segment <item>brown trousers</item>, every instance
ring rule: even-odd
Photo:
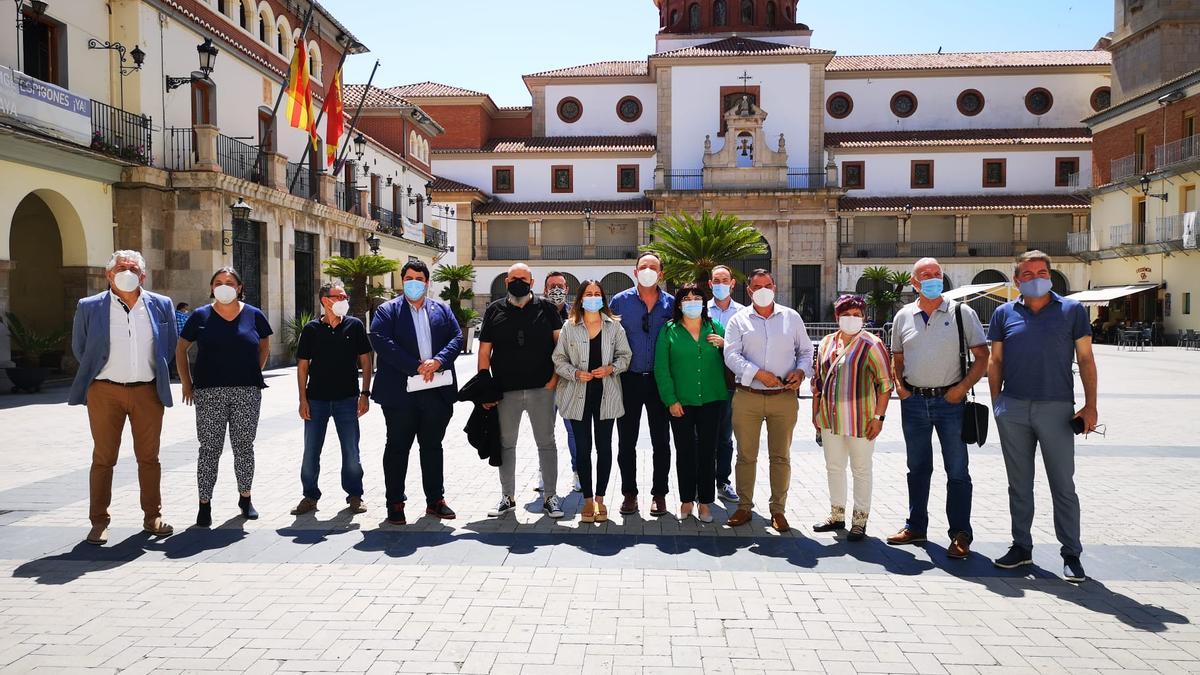
[[[90,520],[93,525],[108,525],[111,519],[108,510],[112,497],[112,476],[117,460],[126,418],[130,422],[135,456],[137,460],[141,507],[144,513],[144,525],[151,526],[161,515],[161,497],[160,493],[161,467],[159,461],[160,438],[164,409],[153,384],[125,387],[111,383],[95,381],[89,387],[87,394],[87,407],[94,446],[90,477]]]
[[[795,392],[767,395],[738,390],[734,394],[731,417],[733,430],[737,441],[737,458],[735,468],[735,480],[740,509],[752,509],[762,423],[766,421],[768,442],[770,493],[769,507],[771,514],[784,512],[790,481],[790,449],[793,433],[798,417],[798,400]]]

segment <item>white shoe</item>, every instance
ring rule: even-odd
[[[543,510],[549,517],[557,519],[563,517],[564,513],[561,508],[561,504],[560,499],[556,496],[550,496],[544,501]]]
[[[505,496],[499,502],[496,508],[488,512],[488,517],[499,517],[504,515],[516,508],[515,502],[513,498]]]

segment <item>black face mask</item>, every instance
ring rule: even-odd
[[[529,295],[531,288],[530,283],[522,279],[518,278],[512,280],[507,283],[507,290],[509,294],[516,298],[523,298]]]

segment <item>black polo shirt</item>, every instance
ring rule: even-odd
[[[492,344],[491,373],[503,392],[544,387],[555,374],[551,357],[555,344],[552,333],[561,329],[563,323],[554,304],[542,298],[534,297],[522,307],[517,307],[504,298],[491,303],[486,309],[480,330],[479,341]]]
[[[329,401],[356,396],[360,393],[358,359],[361,355],[370,353],[371,348],[363,322],[351,315],[343,318],[335,328],[319,319],[310,322],[302,329],[297,350],[297,359],[309,360],[309,376],[306,389],[308,398],[312,400]]]

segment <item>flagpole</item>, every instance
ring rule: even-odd
[[[362,110],[372,82],[378,68],[380,64],[379,60],[376,60],[353,117],[352,117],[349,129],[343,136],[350,137],[356,129],[356,123]],[[351,145],[350,141],[343,144],[339,157],[335,160],[334,167],[335,172],[339,170],[344,161],[345,155]]]
[[[305,165],[311,152],[306,150],[301,157],[298,168],[289,185],[289,194],[295,185]],[[348,54],[348,51],[351,45],[347,44],[342,52],[337,67],[334,72],[336,80],[336,74],[341,71]],[[325,113],[324,102],[330,94],[327,88],[322,103],[322,107],[314,123],[314,127],[319,130],[319,126]],[[307,145],[307,149],[311,149],[311,135]],[[303,39],[303,33],[300,38]]]
[[[278,109],[289,85],[290,75],[290,63],[288,71],[285,75],[278,94],[272,109],[271,118],[272,132],[276,131]],[[310,2],[300,34],[305,35],[310,24],[316,3]],[[265,175],[265,171],[261,170],[261,163],[263,159],[263,144],[260,138],[254,166],[260,168],[259,175]]]

